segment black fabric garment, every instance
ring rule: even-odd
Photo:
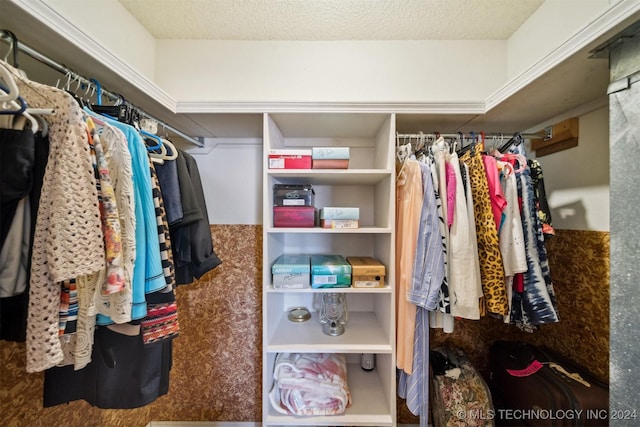
[[[183,158],[177,165],[183,205],[184,218],[182,222],[173,227],[170,227],[174,259],[176,283],[178,285],[191,283],[216,267],[222,262],[214,251],[203,190],[198,168],[194,158],[180,149],[178,159]],[[189,221],[196,216],[196,210],[200,219],[194,221]]]
[[[0,298],[0,340],[22,342],[26,342],[26,328],[28,309],[28,299],[29,293],[28,290],[21,294],[10,297]]]
[[[3,245],[11,225],[18,202],[30,192],[33,179],[33,170],[35,158],[35,139],[32,130],[2,129],[0,131],[0,250]]]
[[[26,329],[28,309],[29,285],[30,261],[27,270],[27,288],[22,294],[6,298],[0,298],[0,340],[22,342],[26,341]],[[29,198],[31,214],[31,236],[29,248],[29,262],[31,259],[31,255],[36,221],[41,189],[48,158],[49,148],[49,141],[47,136],[37,133],[34,139],[35,152],[31,178],[31,188],[29,194]]]
[[[546,236],[554,234],[546,232],[552,230],[552,220],[551,211],[547,199],[544,182],[542,168],[539,162],[534,159],[528,159],[528,165],[531,171],[531,175],[533,183],[536,202],[537,212],[538,219],[544,224],[545,224],[549,227],[543,227],[543,231]]]
[[[464,187],[464,191],[465,199],[467,199],[467,187],[468,183],[467,170],[464,166],[463,162],[459,162],[460,164],[460,169],[462,181]]]
[[[73,366],[57,367],[45,370],[43,405],[49,407],[77,400],[84,400],[94,406],[105,409],[128,409],[140,407],[148,404],[169,391],[169,376],[172,365],[172,340],[165,340],[161,342],[144,345],[141,336],[130,336],[119,334],[106,327],[97,327],[95,331],[95,340],[92,353],[92,361],[83,369],[74,372]]]
[[[179,227],[185,226],[204,218],[203,212],[200,207],[194,186],[195,184],[187,164],[187,158],[184,151],[178,150],[179,155],[176,160],[177,175],[178,175],[183,216],[182,220],[176,225]],[[198,182],[197,184],[201,186],[198,174]]]
[[[156,304],[171,303],[176,301],[175,295],[175,291],[172,290],[168,292],[158,291],[154,292],[145,295],[145,297],[147,304]]]
[[[155,169],[160,185],[168,224],[173,225],[179,223],[183,220],[183,212],[176,160],[167,160],[160,164],[156,164]]]

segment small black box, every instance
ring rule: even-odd
[[[311,184],[275,184],[273,191],[274,206],[314,206],[314,199],[315,193]]]

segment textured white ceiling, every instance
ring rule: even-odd
[[[261,40],[437,40],[441,39],[458,40],[506,40],[545,0],[118,0],[155,38],[162,39]]]

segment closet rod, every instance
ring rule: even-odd
[[[471,132],[457,133],[437,133],[415,133],[405,134],[397,133],[396,136],[398,138],[417,139],[426,137],[430,137],[434,138],[438,136],[445,138],[459,138],[461,134],[465,138],[471,138],[472,136]],[[483,137],[488,138],[501,137],[507,140],[513,136],[513,132],[509,133],[491,132],[489,133],[485,132]],[[542,134],[532,133],[520,133],[521,136],[526,139],[539,139],[543,138]],[[480,131],[474,134],[476,137],[480,136]]]
[[[15,45],[18,50],[49,67],[62,74],[70,76],[73,80],[85,85],[96,88],[95,83],[68,68],[22,42],[15,40]],[[162,127],[184,139],[191,143],[204,148],[204,143],[188,135],[163,121],[156,118],[135,105],[125,101],[127,105],[136,110],[143,116],[158,123]],[[123,101],[122,96],[108,90],[101,88],[102,95],[107,97],[114,101]],[[10,48],[13,48],[12,41],[14,41],[12,35],[4,30],[0,29],[0,38],[4,41],[8,41]]]

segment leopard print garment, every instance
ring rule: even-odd
[[[474,152],[466,152],[461,156],[460,161],[468,166],[473,198],[481,277],[483,291],[487,312],[506,316],[509,310],[504,279],[504,272],[497,231],[491,205],[484,167],[480,152],[474,150]]]

